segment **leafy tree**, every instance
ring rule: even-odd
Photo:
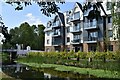
[[[2,40],[3,43],[10,46],[8,43],[10,41],[11,37],[11,35],[9,34],[7,29],[8,27],[7,28],[2,20],[2,16],[0,14],[0,30],[1,28],[0,34],[1,32],[4,36],[5,40]],[[7,46],[6,45],[6,47],[7,47]]]
[[[13,5],[11,6],[18,5],[16,6],[15,6],[15,10],[23,10],[24,7],[28,6],[33,4],[33,2],[37,4],[40,8],[40,11],[44,14],[49,17],[50,16],[52,15],[50,14],[56,14],[54,13],[58,12],[59,8],[60,9],[56,3],[63,3],[61,4],[66,3],[62,0],[54,0],[46,1],[46,2],[41,0],[41,1],[36,0],[32,0],[24,2],[21,1],[13,2],[9,0],[7,0],[6,3]]]
[[[15,28],[10,30],[10,34],[12,37],[10,41],[9,41],[13,48],[14,47],[15,49],[16,44],[23,44],[23,45],[24,50],[27,46],[31,46],[32,49],[36,49],[43,50],[44,48],[44,34],[43,29],[44,31],[44,26],[42,25],[38,25],[38,27],[34,26],[36,25],[31,26],[26,22],[24,23],[22,23],[19,27],[15,27]]]
[[[114,30],[116,30],[117,34],[118,35],[114,36],[114,39],[118,39],[119,50],[120,48],[120,1],[116,1],[118,2],[112,2],[112,11],[111,9],[112,13],[112,17]],[[115,35],[115,34],[114,33],[114,35]]]

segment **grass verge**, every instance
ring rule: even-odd
[[[91,75],[95,76],[99,78],[113,78],[120,79],[120,73],[117,71],[112,71],[99,69],[85,68],[80,68],[71,66],[59,65],[55,64],[51,64],[37,63],[30,63],[26,62],[16,61],[19,63],[33,67],[38,68],[54,68],[54,70],[59,71],[65,72],[63,71],[68,72],[66,71],[70,72],[82,74]]]

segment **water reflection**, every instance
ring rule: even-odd
[[[45,68],[41,68],[43,69],[39,68],[30,67],[23,65],[19,64],[15,64],[13,65],[3,65],[2,67],[2,71],[6,74],[12,77],[13,78],[15,78],[15,80],[19,80],[17,79],[22,80],[93,80],[93,78],[97,78],[96,77],[89,75],[81,75],[77,73],[67,72],[62,72],[56,71],[51,68],[52,69]],[[99,78],[100,79],[95,79],[98,80],[103,80]],[[4,79],[7,80],[12,80],[10,79]],[[106,80],[108,80],[107,78]],[[113,80],[112,78],[111,80]]]
[[[60,80],[72,80],[76,79],[81,80],[77,78],[81,78],[81,76],[80,75],[67,72],[61,72],[55,71],[52,69],[46,69],[34,68],[19,64],[15,64],[13,65],[3,65],[2,67],[2,71],[6,74],[16,79],[29,80],[57,80],[55,79]],[[85,76],[81,75],[84,77],[87,77]]]

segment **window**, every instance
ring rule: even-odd
[[[107,2],[107,10],[111,10],[112,6],[112,3],[111,2]]]
[[[67,42],[70,42],[70,37],[67,37]]]
[[[89,51],[96,51],[96,47],[98,46],[95,45],[90,45],[89,47]]]
[[[108,18],[108,23],[112,23],[112,17],[110,15]]]
[[[50,36],[50,32],[49,31],[45,33],[47,33],[47,36]]]
[[[67,33],[71,32],[70,31],[70,27],[67,27]]]
[[[55,29],[54,31],[54,35],[60,35],[60,29]]]
[[[74,19],[76,19],[80,18],[80,12],[76,12],[75,14],[74,12]]]
[[[67,52],[70,52],[70,48],[67,48]]]
[[[58,19],[56,22],[56,26],[59,26],[60,25],[60,21]]]
[[[109,45],[108,48],[109,51],[113,51],[113,45]]]
[[[80,35],[76,34],[75,36],[74,34],[74,40],[80,39]]]
[[[80,30],[80,23],[75,23],[74,26],[74,30]]]
[[[66,23],[68,24],[69,18],[68,16],[66,19]]]
[[[98,32],[90,32],[89,35],[89,39],[90,41],[94,41],[97,40],[98,34]]]
[[[117,2],[117,7],[120,8],[120,1]]]
[[[108,33],[108,37],[112,37],[113,35],[113,34],[112,30],[109,30]]]
[[[49,39],[47,39],[47,44],[49,44]]]

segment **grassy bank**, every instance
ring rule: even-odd
[[[32,67],[39,68],[54,68],[54,70],[58,71],[67,72],[71,72],[76,73],[89,75],[93,75],[97,77],[104,78],[119,78],[120,80],[120,77],[118,71],[111,71],[99,69],[85,68],[81,68],[70,66],[61,65],[53,64],[46,64],[42,63],[44,64],[32,63],[18,62]]]
[[[106,78],[120,78],[120,67],[119,60],[110,58],[107,58],[104,62],[104,59],[101,55],[101,58],[93,57],[93,54],[95,53],[90,53],[88,58],[85,53],[74,54],[70,52],[71,53],[61,52],[58,53],[54,52],[46,53],[42,53],[36,52],[38,53],[29,53],[26,57],[22,58],[19,58],[17,61],[23,64],[27,64],[26,65],[38,68],[54,68],[54,70],[59,71],[66,72],[70,72],[82,74],[92,75],[97,77]],[[89,57],[93,58],[92,59],[92,60],[90,63],[88,60]],[[99,56],[98,53],[97,55]],[[79,61],[78,59],[79,56]]]

